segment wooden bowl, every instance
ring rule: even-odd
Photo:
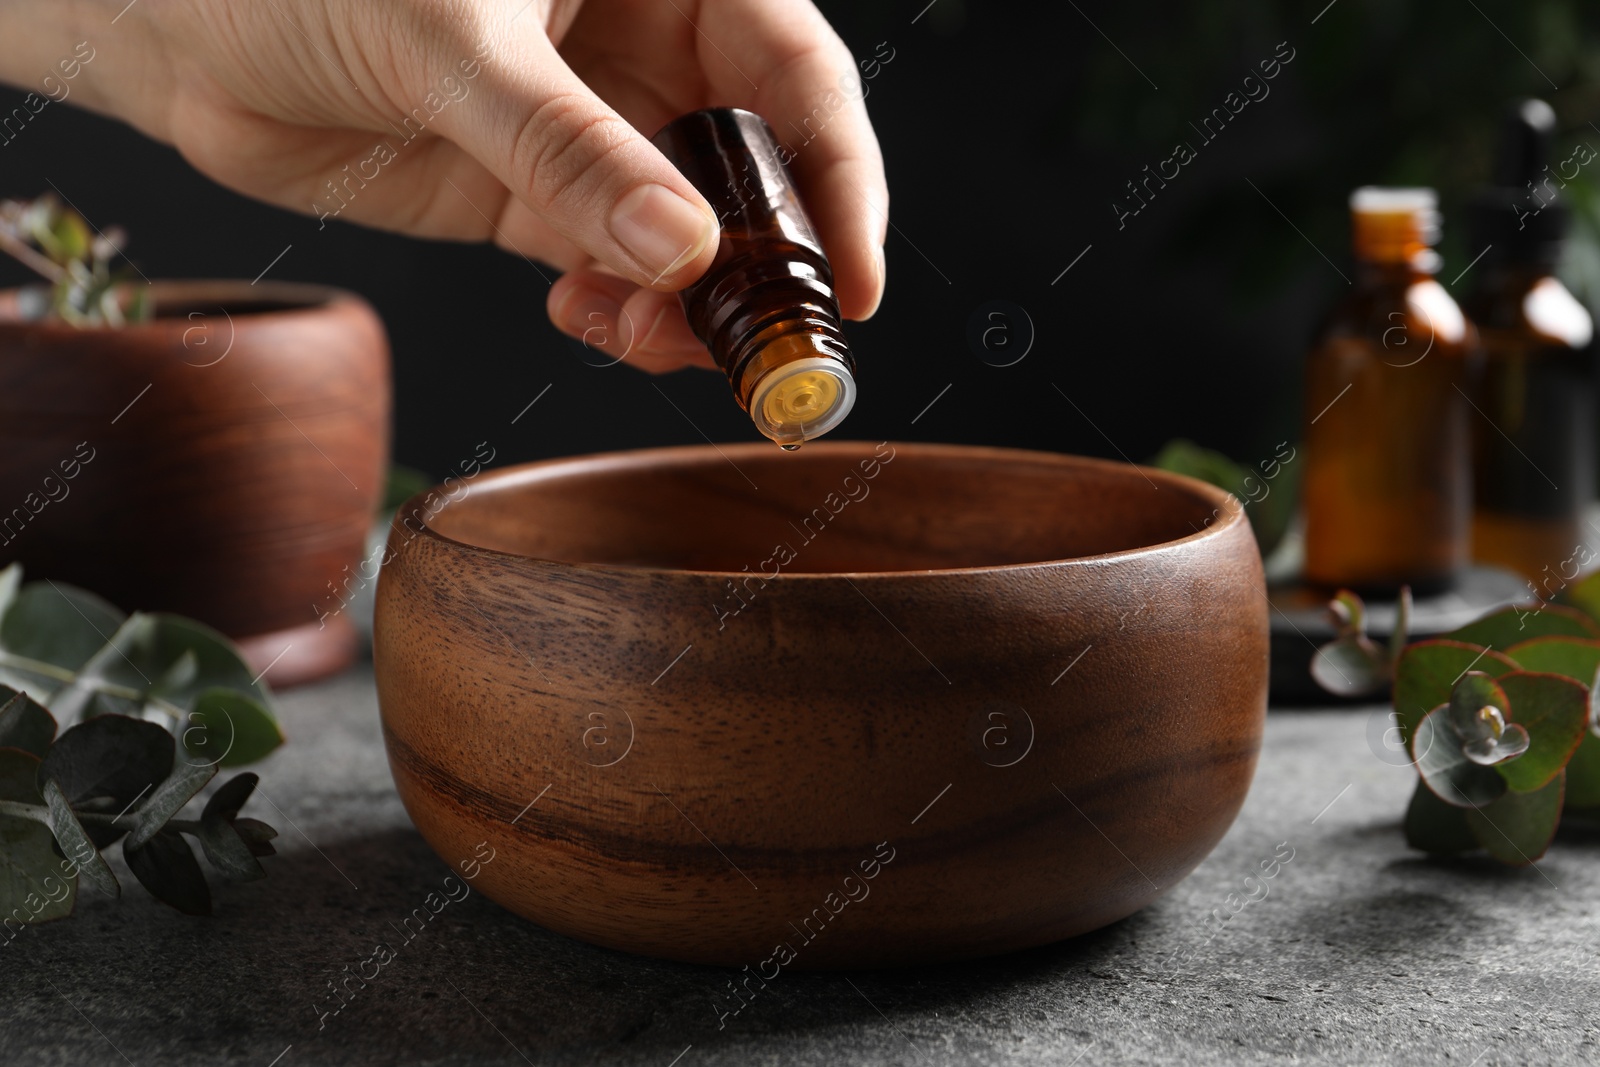
[[[122,328],[77,329],[63,323],[20,319],[16,292],[0,293],[0,565],[20,559],[30,578],[52,578],[82,585],[128,610],[170,610],[205,621],[239,641],[259,670],[276,661],[266,681],[277,686],[330,673],[349,663],[358,649],[356,630],[339,609],[360,582],[359,565],[382,491],[388,448],[390,400],[388,347],[380,320],[359,296],[330,287],[270,282],[155,282],[156,320]]]
[[[390,765],[402,800],[426,841],[495,901],[554,930],[606,946],[673,959],[773,970],[882,966],[979,956],[1052,942],[1100,927],[1140,909],[1195,868],[1232,823],[1252,777],[1264,723],[1268,658],[1267,600],[1252,530],[1232,496],[1183,476],[1089,459],[995,448],[816,443],[791,456],[767,445],[674,448],[537,463],[487,474],[458,486],[454,503],[412,501],[397,517],[376,599],[376,676]]]

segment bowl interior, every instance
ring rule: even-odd
[[[719,572],[772,571],[774,564],[784,573],[886,572],[989,567],[1067,559],[1148,547],[1194,535],[1233,518],[1221,491],[1175,476],[1126,465],[1046,453],[948,446],[840,442],[809,445],[793,454],[765,445],[677,449],[559,461],[484,476],[455,489],[455,500],[427,522],[432,531],[452,540],[507,553],[566,562]]]

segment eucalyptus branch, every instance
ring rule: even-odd
[[[128,290],[127,268],[112,270],[112,261],[121,254],[122,234],[115,226],[104,232],[96,231],[81,214],[60,202],[53,194],[45,194],[30,202],[0,201],[0,249],[52,282],[49,303],[49,314],[77,327],[117,326],[149,318],[152,310],[146,293]]]
[[[51,820],[47,805],[16,801],[0,800],[0,816],[22,818],[49,825]],[[73,815],[80,824],[118,828],[121,821],[129,819],[128,813],[115,814],[74,810]],[[195,820],[170,819],[163,825],[167,829],[197,835],[201,832],[202,822]]]
[[[162,698],[129,686],[118,685],[102,679],[82,680],[80,674],[43,661],[0,650],[0,667],[5,667],[64,683],[62,690],[78,686],[92,692],[137,702],[143,708],[153,708],[164,714],[175,724],[183,723],[190,712]]]
[[[1419,778],[1405,816],[1404,831],[1410,846],[1433,854],[1450,855],[1480,850],[1505,865],[1526,866],[1543,855],[1564,817],[1600,813],[1600,608],[1600,571],[1572,585],[1561,604],[1544,602],[1500,609],[1442,636],[1406,644],[1409,596],[1398,601],[1396,631],[1386,650],[1365,634],[1366,604],[1355,594],[1342,590],[1331,606],[1339,637],[1318,651],[1311,672],[1326,689],[1341,695],[1364,695],[1392,688],[1393,728],[1368,738],[1375,755],[1389,764],[1415,767]]]
[[[255,774],[238,774],[211,791],[198,818],[178,817],[216,777],[219,768],[260,759],[284,740],[257,679],[235,645],[207,626],[171,615],[127,615],[83,590],[52,581],[22,584],[18,565],[0,571],[0,668],[25,681],[31,692],[81,721],[58,724],[55,714],[31,695],[0,685],[0,821],[6,825],[0,884],[0,913],[25,923],[69,916],[83,884],[108,893],[119,893],[118,881],[101,851],[117,842],[132,874],[157,898],[189,914],[210,913],[210,890],[190,842],[192,838],[212,867],[227,877],[246,880],[265,876],[258,858],[272,854],[273,827],[238,814],[257,784]],[[67,891],[43,897],[29,889],[49,878],[65,884]]]

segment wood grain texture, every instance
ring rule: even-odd
[[[360,559],[382,487],[388,449],[390,398],[388,347],[381,324],[369,306],[353,294],[316,285],[224,282],[156,282],[157,320],[123,329],[76,329],[61,323],[19,321],[14,293],[0,294],[0,561],[21,560],[31,578],[55,578],[87,587],[129,610],[169,610],[196,617],[241,640],[318,623],[317,605],[331,611],[339,603],[330,591]],[[349,630],[332,624],[303,640],[350,652]],[[67,480],[61,463],[82,454],[81,443],[94,454]],[[281,686],[296,677],[293,665],[275,667],[268,680]],[[344,664],[299,651],[320,673]]]
[[[1267,606],[1255,540],[1237,504],[1222,492],[1175,475],[1060,455],[971,447],[811,443],[793,456],[764,445],[671,449],[547,462],[484,475],[425,523],[415,503],[400,511],[378,590],[375,630],[378,689],[391,765],[401,797],[423,836],[454,867],[486,841],[497,853],[473,884],[512,910],[568,935],[633,952],[758,970],[887,966],[998,953],[1073,936],[1135,912],[1188,873],[1219,840],[1244,800],[1264,725],[1268,655]],[[779,543],[793,555],[765,584],[743,571],[767,571]],[[728,614],[731,579],[745,588],[743,608]]]

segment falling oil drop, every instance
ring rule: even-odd
[[[801,446],[799,443],[789,443],[785,444],[780,444],[780,448],[785,451],[791,452],[799,450]]]

